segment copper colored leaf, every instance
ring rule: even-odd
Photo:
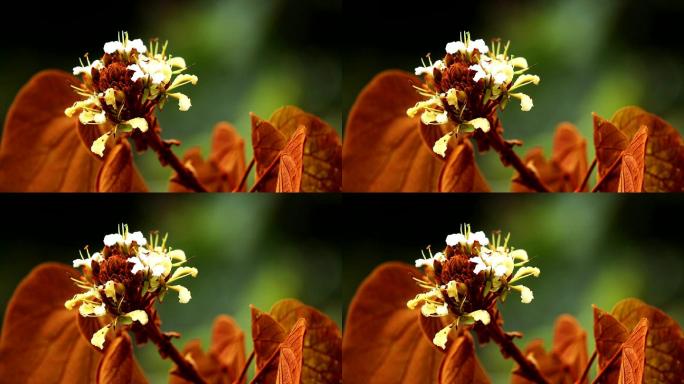
[[[645,347],[646,337],[648,330],[648,320],[643,317],[623,344],[622,349],[620,369],[618,383],[625,384],[641,384],[643,379],[645,359]]]
[[[183,355],[189,357],[202,377],[209,384],[233,384],[239,376],[246,361],[245,354],[244,335],[235,321],[227,315],[220,315],[214,321],[211,344],[207,353],[202,350],[200,340],[193,340],[187,343],[183,350]],[[180,384],[191,383],[177,375],[170,375],[170,384]],[[244,384],[245,378],[237,384]]]
[[[66,72],[50,70],[38,73],[20,90],[8,112],[0,146],[0,191],[36,191],[49,192],[94,191],[97,173],[101,162],[93,156],[79,134],[78,119],[64,116],[64,109],[72,105],[77,99],[77,95],[70,86],[77,85],[75,78]]]
[[[475,161],[473,149],[470,141],[466,140],[454,148],[448,156],[445,164],[440,175],[439,186],[439,191],[444,192],[489,192],[490,188],[482,176]]]
[[[99,192],[146,192],[147,190],[144,182],[138,173],[135,167],[130,146],[127,141],[122,141],[113,147],[111,151],[105,153],[105,157],[96,179],[96,190]]]
[[[302,180],[303,154],[304,146],[306,138],[304,126],[300,126],[292,136],[280,154],[279,167],[276,183],[276,192],[299,192],[301,187]]]
[[[571,315],[561,315],[556,320],[554,332],[553,345],[550,352],[545,351],[542,340],[535,340],[529,343],[523,353],[536,364],[543,376],[551,383],[559,383],[569,384],[576,383],[580,378],[588,362],[587,350],[586,333]],[[518,375],[513,375],[512,384],[527,384],[532,382]],[[582,384],[587,383],[586,379]]]
[[[523,160],[529,167],[533,169],[543,183],[553,192],[571,192],[576,190],[581,184],[588,169],[586,155],[586,141],[571,123],[562,123],[557,128],[554,137],[552,157],[548,161],[540,148],[534,148],[529,151]],[[512,191],[517,192],[532,192],[535,191],[522,184],[517,175],[513,178]]]
[[[252,320],[252,336],[256,361],[256,371],[268,370],[262,376],[262,382],[269,384],[275,382],[277,371],[277,365],[276,360],[270,360],[278,351],[280,344],[284,341],[287,336],[287,330],[281,325],[270,315],[252,306],[251,308]]]
[[[628,330],[636,326],[641,318],[647,318],[649,326],[646,344],[646,356],[644,376],[644,382],[648,384],[655,383],[681,383],[681,379],[684,375],[684,333],[677,322],[660,310],[635,299],[627,299],[618,303],[613,310],[613,314]]]
[[[606,383],[616,383],[619,375],[618,364],[609,365],[610,360],[620,349],[629,336],[629,330],[610,314],[594,306],[594,336],[596,343],[596,349],[598,356],[598,366],[599,370],[607,369],[603,376]]]
[[[133,356],[133,351],[131,341],[127,334],[122,334],[106,347],[97,371],[97,384],[120,384],[147,383],[143,375],[136,363]]]
[[[64,306],[64,302],[79,291],[70,279],[79,277],[74,269],[61,264],[47,263],[38,266],[20,283],[10,301],[5,314],[0,342],[0,378],[12,378],[14,382],[57,383],[90,383],[95,382],[97,368],[102,355],[91,347],[89,341],[82,337],[77,318],[79,311],[68,311]]]
[[[469,333],[464,333],[460,338],[459,336],[448,349],[440,368],[439,379],[439,383],[445,384],[458,383],[487,384],[491,382],[484,371],[479,362],[475,353],[473,341]]]
[[[641,192],[643,187],[645,164],[645,152],[647,140],[647,126],[642,126],[632,139],[630,143],[623,153],[622,162],[618,186],[618,192]]]
[[[557,318],[555,326],[552,353],[556,355],[564,365],[571,378],[575,381],[580,378],[588,362],[587,343],[587,337],[586,333],[580,326],[576,319],[569,315],[562,315]]]
[[[278,368],[276,378],[276,384],[299,384],[302,372],[302,368],[304,341],[304,336],[307,330],[307,324],[305,319],[299,318],[286,338],[280,345],[280,354],[278,360]]]
[[[343,148],[343,190],[347,192],[387,192],[436,191],[443,163],[424,142],[421,132],[421,125],[419,117],[409,118],[405,111],[420,100],[420,96],[412,86],[420,84],[421,80],[414,76],[401,71],[392,70],[380,73],[361,91],[354,104],[349,115],[345,131],[345,140]]]
[[[304,125],[306,137],[302,166],[301,192],[335,192],[340,190],[341,184],[341,143],[336,130],[317,117],[292,106],[286,106],[275,111],[268,122],[252,114],[252,142],[256,164],[256,173],[258,178],[264,174],[286,145],[300,125]],[[276,186],[277,172],[271,171],[267,180],[258,190],[262,191],[275,191]]]
[[[372,384],[389,383],[406,384],[437,383],[439,368],[444,354],[436,350],[433,345],[423,334],[419,319],[420,311],[407,309],[406,302],[421,291],[413,279],[421,276],[418,270],[406,264],[393,262],[383,264],[375,269],[365,280],[358,289],[350,305],[343,335],[343,381],[347,383],[365,383]]]
[[[625,107],[616,112],[610,122],[594,114],[594,138],[598,163],[598,177],[600,178],[609,173],[610,167],[627,147],[634,136],[641,126],[646,126],[648,130],[648,138],[646,148],[643,190],[647,192],[668,192],[684,190],[684,142],[676,129],[660,118],[637,107]],[[607,181],[602,185],[601,191],[617,191],[620,172],[618,167],[607,176]]]
[[[191,167],[202,185],[210,192],[230,192],[237,188],[246,169],[245,165],[244,142],[233,126],[225,122],[221,122],[215,125],[213,136],[211,153],[205,161],[202,157],[200,148],[196,147],[188,150],[183,157],[183,163]],[[191,190],[176,182],[173,176],[168,186],[171,192],[191,192]]]
[[[341,348],[342,338],[340,330],[334,321],[321,312],[296,300],[287,299],[277,302],[271,309],[270,314],[275,319],[286,329],[292,328],[298,319],[305,319],[307,327],[304,339],[303,364],[301,384],[328,383],[326,384],[340,383],[342,379],[342,363]]]

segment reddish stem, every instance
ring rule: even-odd
[[[600,179],[594,187],[591,192],[593,193],[598,191],[600,186],[606,181],[611,174],[617,167],[621,163],[622,159],[622,155],[620,155],[611,165],[607,172]]]
[[[617,359],[621,354],[623,349],[624,348],[620,347],[609,360],[604,367],[600,371],[597,375],[592,382],[592,384],[598,383],[600,378],[607,372],[610,367]]]
[[[206,188],[199,182],[194,173],[183,164],[179,158],[175,155],[171,149],[171,144],[162,140],[160,133],[161,129],[156,118],[152,117],[152,123],[149,130],[144,133],[144,137],[146,144],[156,152],[162,166],[170,165],[176,173],[176,182],[196,192],[207,192]]]
[[[577,380],[576,384],[583,384],[586,379],[588,375],[588,373],[594,361],[597,356],[597,350],[594,350],[594,351],[585,368],[582,374],[578,380]]]
[[[505,358],[512,357],[519,366],[519,374],[529,380],[539,384],[548,384],[548,382],[543,376],[536,366],[529,360],[528,360],[515,344],[510,336],[506,334],[500,324],[495,321],[491,321],[486,328],[490,336],[499,346],[501,351]],[[495,319],[496,315],[491,317]]]
[[[584,177],[582,182],[579,187],[574,191],[576,192],[582,192],[586,186],[591,175],[597,163],[597,158],[595,157],[592,162],[587,172]]]
[[[255,356],[255,350],[253,350],[249,356],[239,376],[233,383],[234,384],[238,384],[242,383],[246,375],[246,373],[252,361]]]
[[[248,165],[238,185],[233,191],[234,192],[241,192],[245,184],[249,174],[255,163],[255,159],[254,156]]]
[[[177,365],[177,374],[183,378],[195,384],[204,384],[206,383],[196,370],[194,366],[187,360],[180,353],[171,342],[171,336],[164,334],[155,322],[150,320],[143,328],[144,332],[153,343],[157,346],[160,356],[164,359],[168,357]],[[150,319],[155,318],[152,315]]]
[[[511,165],[518,173],[520,178],[520,182],[526,186],[538,192],[550,192],[549,190],[532,170],[524,164],[522,160],[513,149],[511,145],[504,140],[503,136],[499,133],[497,128],[500,127],[500,121],[495,117],[494,124],[491,124],[491,128],[487,134],[488,140],[491,146],[499,155],[504,166],[508,166]]]
[[[264,365],[263,365],[261,370],[259,370],[249,384],[253,384],[257,383],[257,379],[259,379],[267,369],[270,364],[272,363],[276,356],[278,356],[281,348],[277,348],[271,355]]]

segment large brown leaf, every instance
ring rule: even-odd
[[[620,171],[617,167],[609,174],[609,170],[614,161],[619,158],[641,126],[648,126],[648,137],[646,148],[643,190],[647,192],[671,192],[684,190],[684,142],[676,129],[660,118],[637,107],[626,107],[617,111],[610,122],[594,114],[594,138],[598,163],[598,178],[607,175],[607,180],[600,189],[604,191],[617,191]]]
[[[192,168],[201,184],[210,192],[230,192],[237,188],[245,171],[244,141],[232,125],[226,122],[219,122],[214,129],[211,151],[207,160],[203,160],[200,148],[196,147],[190,149],[184,154],[183,162]],[[168,187],[170,192],[191,192],[191,190],[181,185],[172,177]]]
[[[298,319],[306,319],[307,330],[304,339],[303,366],[301,384],[328,383],[326,384],[341,383],[342,379],[342,361],[341,350],[342,336],[337,324],[327,316],[314,308],[292,299],[287,299],[277,302],[271,309],[270,314],[275,319],[286,329],[292,328]]]
[[[5,315],[0,343],[0,378],[12,378],[16,382],[57,383],[91,383],[95,381],[97,368],[102,355],[91,347],[89,341],[82,337],[78,323],[78,311],[68,311],[64,306],[64,302],[79,291],[70,279],[79,277],[74,269],[64,265],[55,263],[40,264],[20,283],[10,301]]]
[[[439,192],[490,192],[491,190],[481,174],[479,169],[476,163],[472,146],[469,140],[464,140],[460,145],[456,146],[448,156],[440,175],[439,184]]]
[[[275,192],[299,192],[301,187],[303,171],[303,164],[304,146],[306,138],[304,125],[300,125],[281,152],[279,161],[278,172],[276,183],[276,188]]]
[[[405,72],[393,70],[380,73],[361,91],[350,112],[345,131],[345,140],[343,148],[343,190],[347,192],[389,192],[436,191],[443,163],[424,142],[421,131],[421,124],[419,117],[409,118],[405,112],[422,98],[411,85],[421,84],[420,79]]]
[[[20,90],[9,110],[6,118],[0,150],[0,191],[22,191],[53,192],[94,191],[96,176],[101,163],[92,154],[80,137],[77,118],[69,118],[64,115],[64,109],[73,104],[78,98],[70,85],[78,85],[75,78],[66,72],[50,70],[38,73]]]
[[[684,375],[684,333],[677,322],[660,310],[635,299],[627,299],[618,303],[613,310],[613,315],[628,329],[635,328],[641,318],[647,318],[649,326],[646,344],[646,358],[644,376],[644,382],[649,384],[654,383],[680,383]]]
[[[553,192],[571,192],[576,190],[581,184],[588,169],[586,155],[586,140],[580,135],[575,126],[569,123],[560,123],[557,128],[554,136],[553,149],[551,159],[547,161],[540,148],[533,148],[525,155],[524,162],[534,170],[544,184]],[[531,192],[535,191],[521,183],[517,174],[513,177],[512,192]]]
[[[359,287],[350,305],[343,337],[343,381],[349,383],[364,383],[375,384],[386,383],[409,384],[433,383],[437,382],[439,369],[443,356],[424,335],[419,318],[420,311],[407,309],[406,302],[421,291],[412,278],[421,276],[418,270],[406,264],[393,262],[383,264],[374,270]]]
[[[99,192],[147,192],[147,187],[135,167],[130,146],[128,142],[124,140],[114,146],[112,150],[106,153],[105,157],[97,176],[96,183],[96,190]]]
[[[556,321],[554,332],[553,346],[550,352],[545,351],[542,340],[532,340],[525,349],[525,356],[533,360],[545,378],[551,383],[563,383],[569,384],[576,383],[580,378],[588,362],[587,352],[586,333],[571,315],[560,315]],[[527,384],[532,382],[518,375],[513,375],[512,384]],[[581,384],[587,383],[586,378]]]
[[[280,353],[278,361],[278,368],[276,378],[276,384],[299,384],[301,379],[304,342],[304,336],[307,330],[307,321],[300,317],[294,325],[286,338],[280,345]]]
[[[304,125],[306,135],[302,171],[301,192],[333,192],[340,191],[342,174],[341,165],[341,157],[342,147],[339,136],[335,129],[317,117],[292,106],[286,106],[275,111],[268,122],[252,114],[252,142],[256,164],[256,171],[257,177],[261,177],[287,144],[300,125]],[[277,172],[271,172],[268,179],[258,190],[274,192],[276,187]]]
[[[183,351],[183,356],[189,356],[194,363],[200,375],[209,384],[232,384],[237,380],[246,362],[245,356],[244,335],[235,321],[227,315],[220,315],[214,321],[211,344],[207,353],[203,352],[199,340],[193,340],[187,343]],[[189,382],[176,375],[170,375],[170,384],[184,384]],[[237,384],[245,384],[244,378]]]
[[[630,143],[625,150],[623,154],[620,175],[618,185],[618,192],[641,192],[643,187],[645,164],[645,153],[648,134],[648,130],[646,126],[642,126],[632,139]]]
[[[439,383],[444,384],[458,383],[487,384],[491,382],[487,376],[479,362],[475,353],[472,337],[469,333],[464,333],[460,338],[459,336],[448,349],[440,368],[439,379]]]

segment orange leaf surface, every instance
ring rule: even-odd
[[[648,330],[648,319],[642,318],[632,332],[628,339],[623,343],[622,350],[620,370],[618,383],[623,384],[641,384],[643,379],[645,359],[645,349],[646,337]]]
[[[279,168],[276,183],[276,192],[299,192],[301,187],[303,170],[303,162],[304,146],[306,138],[305,131],[305,127],[300,125],[281,152],[280,153]]]
[[[341,350],[342,336],[337,324],[330,318],[321,312],[296,300],[287,299],[277,302],[271,309],[270,314],[275,319],[286,329],[291,329],[298,319],[306,319],[307,330],[304,338],[303,365],[301,381],[302,384],[326,383],[330,384],[342,382],[342,359]]]
[[[421,311],[409,310],[405,303],[421,291],[412,278],[421,276],[418,270],[406,264],[393,262],[383,264],[376,268],[359,287],[350,305],[343,336],[343,381],[349,383],[364,383],[373,384],[388,383],[407,384],[436,383],[443,356],[423,334],[419,318]]]
[[[200,341],[195,339],[187,343],[183,351],[184,356],[190,356],[200,375],[209,384],[233,384],[239,376],[246,361],[245,355],[244,334],[231,316],[221,315],[214,320],[211,344],[207,353],[203,352]],[[170,384],[183,384],[190,382],[176,375],[170,375]],[[237,384],[244,384],[244,379]]]
[[[448,349],[440,368],[439,379],[439,383],[445,384],[458,383],[487,384],[491,382],[487,376],[479,362],[475,353],[472,337],[469,333],[464,333],[460,338],[459,336]]]
[[[304,336],[307,330],[307,324],[305,319],[299,318],[286,338],[280,345],[280,355],[278,361],[278,368],[276,378],[276,384],[299,384],[302,371],[303,352],[304,344]]]
[[[128,142],[124,140],[114,146],[112,150],[106,153],[96,179],[96,190],[99,192],[147,192],[147,187],[135,167],[130,146]]]
[[[436,191],[443,164],[425,143],[421,131],[421,125],[419,117],[409,118],[405,111],[420,100],[420,96],[412,86],[422,83],[420,79],[402,71],[391,70],[380,73],[361,91],[350,112],[345,131],[345,142],[343,148],[343,190],[347,192],[393,192]]]
[[[275,111],[269,121],[263,120],[253,114],[251,115],[252,125],[252,142],[256,164],[256,175],[260,178],[285,147],[300,125],[304,125],[306,137],[302,165],[301,191],[308,192],[335,192],[340,190],[341,184],[341,143],[336,130],[317,117],[292,106],[286,106]],[[278,172],[272,171],[265,183],[261,186],[260,191],[275,191]]]
[[[79,133],[78,119],[65,117],[64,110],[77,100],[77,95],[70,86],[78,84],[75,78],[66,72],[51,70],[38,73],[20,90],[8,112],[0,147],[0,191],[72,192],[77,191],[94,191],[97,174],[100,167],[100,161],[91,154],[89,147],[84,144]]]
[[[610,360],[620,349],[629,336],[629,330],[610,314],[594,306],[594,336],[596,343],[596,349],[598,356],[598,366],[599,370],[608,370],[604,374],[605,382],[609,383],[613,383],[617,382],[619,374],[619,365],[614,364],[608,367]]]
[[[662,311],[654,307],[648,305],[637,299],[627,299],[618,303],[613,310],[613,316],[629,329],[636,327],[641,318],[647,318],[649,329],[646,339],[646,343],[644,379],[644,383],[681,383],[681,379],[684,375],[684,333],[678,323]]]
[[[660,118],[637,107],[626,107],[617,111],[610,122],[594,114],[594,138],[598,163],[598,178],[605,176],[609,179],[602,186],[601,191],[617,191],[620,172],[618,168],[608,174],[610,168],[614,161],[619,158],[641,126],[646,126],[648,130],[648,138],[646,148],[643,190],[647,192],[668,192],[684,190],[684,141],[676,129]]]
[[[623,154],[620,175],[618,185],[618,192],[641,192],[643,187],[645,164],[645,152],[648,135],[648,130],[646,126],[642,126],[632,139],[630,143],[625,150]]]
[[[6,311],[0,341],[0,377],[5,378],[11,377],[14,382],[57,383],[91,383],[96,381],[96,373],[102,357],[102,353],[92,348],[90,342],[82,336],[78,319],[78,311],[69,311],[64,306],[64,302],[79,291],[70,279],[79,277],[77,272],[72,268],[62,264],[46,263],[38,266],[20,283],[11,299]],[[142,375],[133,374],[134,382],[144,382]],[[123,355],[118,355],[118,359],[129,359]],[[106,343],[107,348],[114,343]],[[140,370],[133,364],[134,370]]]
[[[569,384],[576,383],[581,376],[588,362],[587,350],[586,333],[571,315],[561,315],[556,320],[554,332],[553,346],[550,352],[546,352],[543,345],[543,340],[532,340],[525,349],[525,356],[533,360],[543,375],[549,382]],[[513,384],[527,384],[532,382],[518,375],[514,375],[512,380]],[[581,384],[587,383],[586,379]]]
[[[275,359],[271,360],[274,354],[278,353],[278,349],[287,336],[287,330],[281,325],[270,315],[261,311],[253,306],[251,306],[252,322],[252,336],[256,361],[256,371],[268,370],[262,373],[262,383],[275,383],[277,372],[277,365]]]
[[[237,187],[245,170],[244,142],[233,126],[225,122],[221,122],[215,125],[212,141],[212,147],[210,155],[205,161],[202,157],[200,148],[196,147],[188,150],[183,157],[183,163],[190,166],[194,171],[201,184],[210,192],[231,192]],[[191,192],[191,190],[181,185],[172,177],[168,187],[170,192]]]
[[[472,146],[469,140],[466,140],[454,148],[448,156],[441,172],[439,182],[439,192],[491,192],[490,188],[482,176],[476,163]]]
[[[131,341],[127,334],[122,334],[111,343],[107,345],[97,370],[97,384],[122,384],[143,383],[147,382],[134,359]]]
[[[552,156],[550,160],[546,160],[540,148],[532,148],[526,155],[523,161],[535,171],[543,183],[553,192],[572,192],[580,186],[588,169],[586,154],[586,140],[580,135],[575,126],[569,123],[561,123],[557,128],[554,137]],[[534,192],[520,182],[515,174],[512,185],[512,192]]]

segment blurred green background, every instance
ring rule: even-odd
[[[341,325],[341,254],[338,248],[337,232],[330,221],[338,215],[340,198],[336,196],[284,196],[264,195],[236,196],[183,195],[171,196],[158,194],[141,196],[44,195],[34,196],[20,195],[0,200],[0,211],[17,213],[10,229],[0,232],[0,254],[3,258],[0,274],[0,308],[3,314],[16,285],[40,262],[53,261],[69,264],[87,244],[93,249],[101,247],[104,234],[116,233],[118,223],[128,223],[131,230],[168,232],[170,246],[184,250],[190,259],[189,264],[199,269],[198,278],[185,280],[182,284],[192,291],[192,300],[186,304],[179,304],[174,293],[158,306],[164,331],[179,331],[183,337],[174,343],[180,348],[190,339],[200,338],[204,348],[208,348],[214,317],[224,313],[233,316],[246,334],[246,352],[251,353],[251,336],[250,303],[267,312],[279,299],[295,298],[322,311]],[[135,350],[150,383],[167,382],[171,362],[161,359],[154,345],[145,345]]]
[[[176,103],[170,103],[159,115],[164,138],[179,138],[184,144],[174,151],[180,156],[191,146],[202,146],[204,155],[208,153],[214,125],[220,121],[232,122],[245,140],[247,163],[252,157],[249,111],[267,119],[278,108],[285,105],[295,105],[322,118],[341,132],[340,100],[342,77],[337,34],[340,24],[341,0],[219,0],[171,1],[157,0],[143,1],[121,0],[114,5],[107,3],[91,3],[84,7],[68,2],[50,2],[41,6],[40,12],[34,11],[35,4],[19,2],[13,14],[31,14],[31,20],[18,32],[12,23],[3,23],[0,30],[6,36],[0,66],[0,120],[4,121],[7,110],[19,89],[34,74],[42,69],[55,68],[70,72],[84,53],[89,52],[91,58],[101,56],[104,42],[116,40],[118,31],[127,30],[132,38],[169,40],[169,53],[185,58],[189,68],[187,73],[196,74],[199,79],[197,86],[186,86],[183,91],[192,99],[192,108],[186,112],[179,112]],[[161,167],[153,152],[135,158],[151,190],[165,191],[171,169]]]
[[[518,294],[513,294],[502,307],[506,331],[522,331],[525,336],[516,343],[522,348],[534,338],[543,338],[548,349],[551,345],[554,321],[559,314],[568,313],[576,317],[588,333],[589,355],[594,350],[592,303],[609,312],[620,299],[635,297],[663,310],[684,326],[684,250],[677,218],[684,210],[684,197],[677,195],[622,196],[612,195],[499,195],[424,195],[344,196],[345,217],[355,225],[346,234],[346,240],[343,244],[343,298],[345,312],[359,284],[376,267],[384,261],[396,260],[412,264],[429,244],[435,249],[444,248],[446,235],[458,232],[460,223],[471,223],[473,230],[483,230],[488,234],[497,229],[511,233],[510,245],[527,250],[531,260],[530,265],[540,267],[541,275],[524,283],[534,291],[534,301],[529,304],[522,304]],[[508,383],[513,362],[503,359],[495,345],[487,345],[477,350],[494,383]]]
[[[618,108],[629,105],[637,105],[664,118],[682,133],[684,121],[684,52],[681,48],[681,21],[684,17],[684,2],[664,0],[643,1],[631,0],[536,0],[512,1],[508,0],[428,3],[418,6],[401,6],[385,1],[370,2],[351,0],[344,3],[344,24],[353,25],[343,41],[343,102],[345,117],[359,92],[381,70],[398,68],[411,72],[428,52],[435,58],[442,58],[446,42],[457,40],[461,31],[470,31],[474,39],[481,38],[488,42],[497,37],[511,41],[511,53],[526,57],[533,73],[541,76],[541,83],[524,90],[534,99],[534,108],[529,112],[522,112],[516,100],[501,114],[506,137],[522,139],[525,143],[521,155],[534,146],[541,146],[549,155],[556,124],[563,121],[573,122],[588,141],[588,163],[593,159],[593,130],[591,119],[592,111],[609,119]],[[496,154],[479,155],[478,161],[492,188],[498,191],[508,191],[513,170],[502,167]]]

